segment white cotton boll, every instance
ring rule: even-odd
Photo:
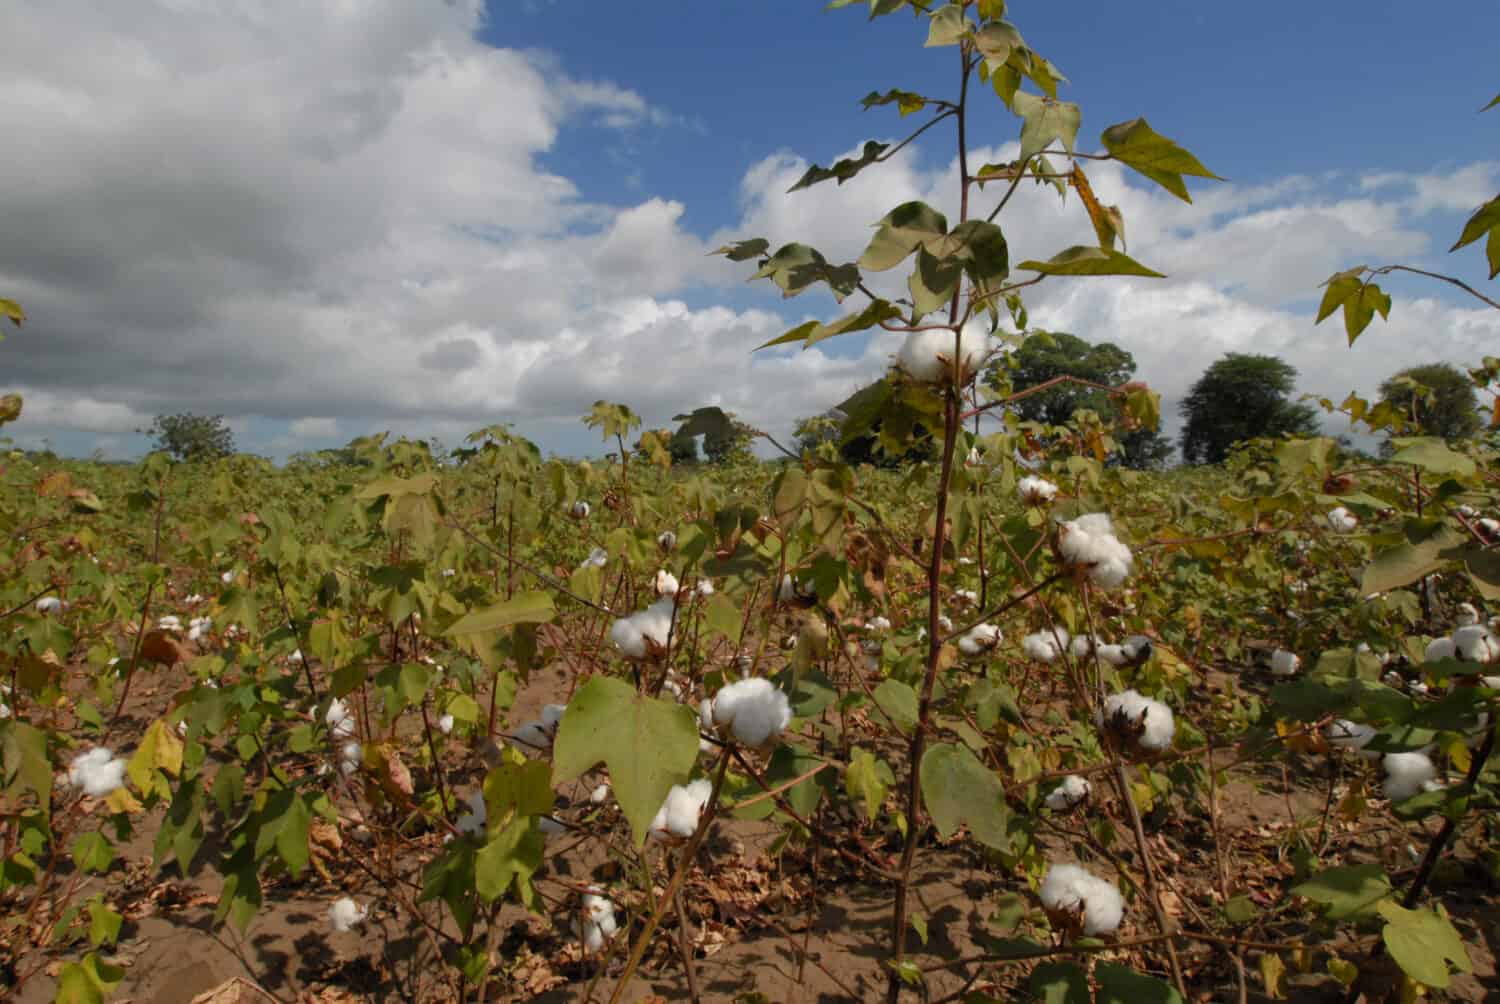
[[[110,749],[101,746],[92,749],[74,758],[71,763],[68,776],[70,784],[83,789],[86,795],[97,798],[106,796],[123,786],[127,760],[115,756]]]
[[[181,621],[179,617],[175,615],[164,615],[158,619],[157,626],[159,630],[170,631],[181,631]]]
[[[550,750],[554,736],[554,730],[538,721],[530,721],[517,728],[512,735],[512,744],[524,753],[531,755],[545,754]]]
[[[1472,603],[1464,602],[1459,604],[1455,621],[1459,627],[1477,625],[1480,621],[1480,613]]]
[[[666,570],[659,570],[655,577],[654,588],[657,596],[671,596],[677,594],[679,587],[679,582],[677,578]]]
[[[673,786],[662,806],[654,818],[649,829],[651,836],[657,839],[679,838],[684,839],[691,837],[696,830],[703,810],[712,794],[712,783],[707,779],[698,779],[685,786]]]
[[[4,701],[0,701],[0,721],[1,721],[11,718],[13,714],[10,707]],[[184,725],[186,723],[180,723]]]
[[[64,609],[64,604],[62,600],[55,596],[44,596],[36,601],[35,608],[38,613],[49,614],[60,612]]]
[[[1025,636],[1022,641],[1023,652],[1032,660],[1046,664],[1056,661],[1069,644],[1069,633],[1060,627],[1047,629]]]
[[[288,657],[289,661],[296,663],[304,662],[305,658],[300,648],[293,650]]]
[[[1038,892],[1044,908],[1049,914],[1082,915],[1082,933],[1086,936],[1110,935],[1117,930],[1123,918],[1124,904],[1118,889],[1110,882],[1093,876],[1077,865],[1059,864],[1050,867]]]
[[[451,714],[443,714],[438,721],[438,729],[445,735],[451,734],[455,724],[455,717]]]
[[[663,681],[663,690],[677,700],[681,702],[683,695],[683,689],[678,682],[670,678]]]
[[[1496,660],[1500,655],[1500,639],[1490,633],[1488,625],[1475,624],[1458,628],[1453,634],[1452,639],[1455,653],[1460,660],[1487,664]]]
[[[699,596],[704,597],[714,595],[715,589],[712,581],[706,578],[699,578],[695,585],[695,591]]]
[[[595,547],[590,553],[588,557],[580,564],[579,568],[601,568],[605,567],[608,561],[608,553],[603,547]]]
[[[190,622],[187,636],[189,641],[198,641],[206,636],[211,632],[212,622],[211,618],[207,617],[200,617],[198,618],[193,618]]]
[[[1327,523],[1336,533],[1351,533],[1358,527],[1358,518],[1345,507],[1339,506],[1328,512],[1326,516]]]
[[[713,699],[709,697],[705,697],[699,704],[699,719],[702,730],[707,731],[713,731],[714,727],[714,714],[713,707],[714,703]]]
[[[353,735],[356,730],[356,721],[344,702],[338,698],[333,698],[325,715],[325,722],[328,727],[333,738],[340,739]]]
[[[331,904],[328,913],[329,923],[336,932],[345,933],[362,923],[368,917],[368,906],[361,906],[349,897],[342,897]]]
[[[564,704],[548,703],[542,709],[539,716],[542,723],[549,728],[555,729],[560,722],[568,707]]]
[[[674,597],[667,596],[660,599],[644,610],[619,619],[611,626],[610,635],[611,640],[623,654],[632,659],[645,659],[655,650],[664,650],[670,637],[674,607]]]
[[[978,593],[972,590],[955,590],[952,594],[951,598],[955,605],[966,606],[977,604],[978,600]]]
[[[457,830],[462,834],[477,835],[483,833],[487,822],[487,807],[481,790],[476,790],[469,795],[466,801],[469,807],[467,811],[460,816],[455,825]]]
[[[677,547],[678,539],[676,534],[672,531],[665,531],[657,536],[657,543],[660,550],[664,552],[671,552]]]
[[[1092,655],[1096,646],[1096,640],[1091,636],[1079,635],[1072,638],[1069,649],[1075,658],[1084,659]]]
[[[1369,725],[1355,722],[1345,719],[1339,719],[1330,723],[1325,729],[1325,737],[1330,746],[1335,748],[1359,752],[1361,756],[1372,758],[1380,754],[1364,750],[1377,733],[1376,729]]]
[[[1444,659],[1456,658],[1456,646],[1453,638],[1445,637],[1435,639],[1427,644],[1424,650],[1423,663],[1432,662]]]
[[[1121,667],[1127,664],[1130,660],[1122,645],[1116,644],[1106,644],[1097,646],[1096,654],[1102,662],[1115,667]]]
[[[757,677],[738,681],[721,688],[714,699],[712,712],[714,724],[722,729],[727,728],[738,743],[751,748],[761,748],[777,738],[791,721],[791,710],[787,696],[766,679]]]
[[[1149,637],[1142,635],[1135,635],[1126,639],[1120,646],[1123,654],[1128,662],[1132,664],[1143,664],[1149,660],[1154,650],[1154,644]]]
[[[235,581],[236,573],[234,570],[228,570],[221,573],[220,578],[221,583],[225,585],[230,585]]]
[[[1297,673],[1301,665],[1300,658],[1295,654],[1287,650],[1277,649],[1272,654],[1270,658],[1270,667],[1272,675],[1280,677],[1290,677]]]
[[[1500,521],[1493,518],[1486,517],[1478,520],[1475,525],[1486,537],[1494,537],[1500,534]]]
[[[981,465],[982,459],[979,449],[971,446],[966,456],[965,463],[966,466],[973,467]]]
[[[1429,686],[1424,682],[1419,680],[1411,682],[1408,686],[1408,689],[1411,693],[1419,695],[1426,695],[1429,691]]]
[[[1058,492],[1058,486],[1043,478],[1033,475],[1029,475],[1020,479],[1017,486],[1018,495],[1023,505],[1032,506],[1042,506],[1050,504],[1055,498]]]
[[[1500,690],[1500,676],[1481,676],[1480,680],[1483,686],[1492,689]]]
[[[345,743],[340,749],[339,756],[340,772],[347,776],[357,772],[363,761],[363,754],[362,745],[358,742],[353,741]]]
[[[1465,518],[1472,519],[1479,515],[1479,511],[1472,506],[1467,504],[1461,504],[1456,507],[1456,511]]]
[[[1088,781],[1078,775],[1069,775],[1054,789],[1048,794],[1044,802],[1046,807],[1057,812],[1063,812],[1071,809],[1087,799],[1091,793],[1091,786]]]
[[[1133,736],[1135,743],[1145,750],[1156,752],[1170,748],[1175,732],[1175,720],[1171,709],[1163,703],[1146,697],[1132,689],[1106,697],[1103,714],[1095,718],[1101,724],[1120,732],[1127,737]],[[1140,729],[1139,735],[1135,734],[1135,729]]]
[[[970,323],[965,325],[956,339],[953,331],[942,328],[909,333],[898,352],[896,359],[898,367],[914,380],[929,383],[945,383],[953,379],[954,363],[958,364],[958,378],[960,383],[967,383],[979,370],[992,348],[991,339],[980,324]]]
[[[961,652],[966,655],[977,655],[994,649],[1002,639],[1002,631],[993,624],[981,623],[968,630],[958,639],[958,646]]]
[[[868,620],[865,624],[865,628],[869,633],[878,634],[886,632],[890,630],[892,626],[891,622],[885,616],[877,616]]]
[[[589,801],[593,804],[598,805],[602,804],[608,799],[610,792],[610,786],[606,783],[602,783],[592,790],[589,796]]]
[[[596,954],[602,951],[607,941],[612,938],[618,929],[614,904],[604,897],[592,893],[583,895],[582,923],[575,919],[574,928],[588,953]]]
[[[1421,752],[1387,753],[1381,761],[1385,774],[1383,785],[1384,793],[1393,802],[1403,801],[1421,792],[1433,790],[1439,786],[1435,780],[1437,773],[1435,766],[1427,755]]]
[[[573,518],[581,520],[587,518],[590,513],[590,506],[586,501],[580,500],[574,502],[569,509],[570,514]]]
[[[1103,513],[1092,513],[1061,524],[1058,533],[1058,550],[1064,561],[1071,565],[1085,568],[1091,582],[1102,589],[1113,589],[1122,584],[1133,571],[1133,558],[1128,546],[1118,539],[1109,516]]]
[[[194,593],[187,596],[185,600],[183,601],[186,605],[193,606],[200,604],[205,599],[202,595]]]

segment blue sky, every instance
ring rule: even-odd
[[[599,449],[577,418],[597,396],[631,403],[655,426],[698,404],[719,404],[778,434],[880,374],[900,338],[886,334],[752,356],[750,348],[807,317],[832,318],[839,309],[820,292],[786,302],[707,251],[729,236],[807,241],[844,260],[857,255],[872,222],[900,200],[950,201],[951,132],[941,126],[906,154],[846,184],[784,195],[808,159],[826,164],[870,138],[891,140],[922,119],[858,107],[863,94],[895,86],[937,96],[952,94],[955,50],[921,48],[926,22],[905,12],[871,22],[856,8],[828,12],[816,3],[587,4],[307,0],[293,8],[151,0],[107,17],[89,0],[32,0],[0,10],[0,129],[19,140],[0,169],[0,211],[25,239],[0,252],[0,294],[22,299],[33,320],[0,347],[10,382],[27,395],[27,415],[8,430],[20,444],[138,456],[152,414],[185,410],[228,415],[243,447],[277,457],[384,429],[457,441],[467,429],[506,420],[550,450],[578,455]],[[1397,309],[1349,352],[1336,325],[1310,325],[1319,282],[1339,267],[1399,261],[1451,271],[1483,287],[1482,251],[1444,254],[1469,210],[1500,190],[1500,111],[1477,112],[1500,88],[1488,47],[1500,33],[1500,4],[1458,2],[1428,11],[1394,4],[1033,4],[1022,1],[1008,12],[1028,43],[1071,78],[1060,96],[1082,105],[1081,148],[1094,150],[1103,127],[1141,115],[1230,181],[1196,184],[1191,207],[1109,164],[1089,167],[1096,191],[1124,209],[1130,252],[1171,278],[1047,284],[1028,299],[1034,324],[1125,345],[1172,408],[1203,367],[1225,351],[1273,351],[1300,367],[1304,392],[1368,392],[1394,368],[1436,358],[1468,363],[1493,346],[1500,324],[1444,286],[1393,280]],[[1019,197],[1003,219],[1016,261],[1090,239],[1078,208],[1038,191]],[[1020,128],[997,100],[983,94],[970,119],[971,143],[1001,156]]]

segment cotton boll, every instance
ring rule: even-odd
[[[1384,793],[1393,802],[1403,801],[1421,792],[1433,790],[1439,786],[1435,779],[1437,775],[1436,767],[1425,753],[1419,752],[1387,753],[1381,761],[1385,774],[1383,785]]]
[[[235,581],[236,573],[234,570],[228,570],[221,573],[220,578],[221,583],[225,585],[230,585]]]
[[[1054,500],[1058,492],[1058,487],[1046,479],[1032,475],[1028,475],[1020,480],[1017,485],[1018,494],[1023,505],[1037,507],[1048,505]]]
[[[342,774],[348,776],[358,771],[363,761],[363,751],[362,746],[359,742],[351,741],[342,745],[339,752],[339,768]]]
[[[1133,744],[1148,752],[1158,752],[1170,748],[1175,732],[1175,721],[1171,709],[1161,702],[1145,697],[1132,689],[1106,697],[1102,715],[1096,717],[1099,724],[1108,729],[1128,746]]]
[[[1032,660],[1046,664],[1056,661],[1069,644],[1068,632],[1060,627],[1037,632],[1024,637],[1022,643],[1023,652]]]
[[[1058,551],[1063,560],[1070,565],[1086,570],[1090,581],[1101,589],[1113,589],[1122,584],[1133,571],[1133,558],[1128,546],[1119,540],[1115,533],[1109,515],[1102,513],[1093,513],[1060,524],[1057,541]]]
[[[693,781],[685,786],[673,786],[669,792],[667,798],[653,820],[649,830],[652,837],[658,839],[687,839],[696,832],[702,812],[712,794],[712,782],[705,778]]]
[[[695,585],[695,590],[698,595],[702,597],[712,596],[715,592],[715,588],[712,581],[706,578],[699,578]]]
[[[1358,752],[1361,756],[1372,758],[1380,754],[1364,750],[1377,733],[1376,729],[1366,724],[1358,723],[1345,719],[1339,719],[1330,723],[1325,729],[1324,735],[1329,745],[1335,748]]]
[[[1453,634],[1452,639],[1455,653],[1460,660],[1487,664],[1496,660],[1500,655],[1500,639],[1490,633],[1488,625],[1475,624],[1458,628]]]
[[[610,792],[610,786],[606,783],[602,783],[595,788],[590,792],[589,801],[593,804],[598,805],[602,804],[608,799]]]
[[[597,568],[601,568],[605,567],[608,561],[608,553],[603,547],[595,547],[590,553],[588,557],[579,565],[580,569],[592,567]]]
[[[1063,779],[1061,783],[1049,793],[1044,801],[1046,807],[1056,812],[1068,811],[1088,799],[1091,793],[1091,786],[1088,781],[1078,775],[1069,775]]]
[[[534,756],[544,755],[550,751],[555,734],[555,730],[538,721],[530,721],[517,728],[512,735],[512,744],[524,753]]]
[[[361,906],[349,897],[343,897],[333,902],[328,911],[328,917],[330,924],[336,932],[345,933],[362,923],[368,917],[368,906]]]
[[[589,954],[596,954],[603,950],[606,942],[613,937],[618,928],[614,904],[599,894],[584,894],[582,908],[582,923],[575,922],[575,930],[579,935],[585,949]]]
[[[1106,664],[1116,667],[1122,667],[1130,661],[1122,645],[1114,644],[1097,645],[1096,653],[1099,659]]]
[[[455,724],[455,720],[453,714],[443,714],[438,721],[438,729],[445,735],[451,734]]]
[[[1272,675],[1280,677],[1289,677],[1295,675],[1300,667],[1300,658],[1295,654],[1287,650],[1277,649],[1272,654],[1270,658],[1270,667]]]
[[[968,606],[977,604],[978,600],[978,593],[972,590],[955,590],[952,594],[951,598],[954,604],[958,606]]]
[[[123,786],[127,760],[115,756],[110,749],[101,746],[92,749],[74,758],[69,767],[69,783],[76,787],[81,787],[86,795],[97,798],[106,796]]]
[[[655,592],[658,597],[673,596],[679,591],[679,580],[667,570],[659,570],[654,581]]]
[[[342,739],[352,735],[356,730],[356,721],[344,702],[338,698],[333,698],[325,715],[325,721],[334,739]]]
[[[865,628],[869,633],[878,634],[886,632],[890,630],[892,626],[891,622],[885,616],[877,616],[868,620],[865,624]]]
[[[590,513],[590,506],[586,501],[578,500],[573,503],[570,507],[569,512],[574,519],[582,520],[587,518]]]
[[[669,553],[676,549],[678,541],[677,535],[672,531],[665,531],[657,536],[657,544],[659,549],[664,553]]]
[[[1475,525],[1486,538],[1493,538],[1500,534],[1500,521],[1493,518],[1485,517],[1476,521]]]
[[[158,619],[157,626],[159,630],[168,631],[181,631],[181,619],[175,615],[164,615]]]
[[[468,810],[460,816],[455,825],[456,829],[461,833],[472,835],[482,834],[486,828],[487,818],[487,807],[481,790],[476,790],[467,797]]]
[[[619,619],[611,626],[610,638],[623,654],[632,659],[641,660],[659,654],[665,650],[670,637],[675,607],[674,597],[667,596],[660,599],[644,610]]]
[[[1437,661],[1443,659],[1456,658],[1456,647],[1453,638],[1445,637],[1435,639],[1426,645],[1423,658],[1424,663]]]
[[[791,711],[788,698],[768,680],[758,677],[738,681],[720,689],[713,701],[713,722],[722,730],[726,728],[737,742],[750,748],[761,748],[775,740],[791,721]]]
[[[1481,676],[1480,680],[1483,686],[1492,689],[1500,690],[1500,676]]]
[[[1135,635],[1128,638],[1120,646],[1123,654],[1130,665],[1142,665],[1150,659],[1154,649],[1154,644],[1149,637],[1142,635]]]
[[[1479,515],[1479,511],[1472,506],[1467,504],[1461,504],[1456,507],[1456,512],[1465,518],[1472,519]]]
[[[1114,934],[1123,919],[1124,903],[1118,889],[1110,882],[1093,876],[1077,865],[1060,864],[1049,867],[1038,894],[1049,917],[1058,919],[1065,928],[1081,929],[1083,936],[1096,936]]]
[[[38,613],[47,614],[51,614],[60,612],[64,609],[65,605],[61,599],[55,596],[44,596],[36,601],[35,608]]]
[[[965,466],[971,467],[975,467],[981,464],[982,460],[980,452],[977,447],[970,447],[965,460]]]
[[[184,605],[193,606],[200,604],[205,599],[201,594],[193,593],[186,597],[184,601]]]
[[[205,616],[191,619],[187,639],[195,642],[205,637],[211,632],[212,624],[211,618]]]
[[[1001,630],[993,624],[981,623],[968,630],[958,640],[958,647],[963,654],[972,656],[993,650],[1003,638]]]
[[[1089,658],[1093,653],[1096,646],[1096,640],[1091,636],[1080,635],[1073,637],[1069,646],[1069,650],[1074,657],[1080,659]]]
[[[1328,512],[1326,518],[1328,524],[1336,533],[1351,533],[1358,527],[1358,518],[1342,505]]]
[[[953,380],[956,362],[958,384],[965,385],[975,376],[992,349],[991,339],[978,323],[965,324],[956,339],[953,331],[940,328],[909,333],[897,354],[896,365],[914,380],[926,383],[944,384]]]
[[[1477,625],[1480,621],[1480,613],[1472,603],[1464,602],[1458,605],[1455,621],[1459,627]]]

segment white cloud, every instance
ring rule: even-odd
[[[289,425],[289,434],[296,439],[330,439],[338,436],[338,423],[336,419],[327,417],[308,417],[295,420]]]

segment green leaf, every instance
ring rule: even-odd
[[[18,328],[26,319],[24,311],[18,303],[10,299],[0,298],[0,318],[8,318]]]
[[[1121,252],[1097,247],[1075,246],[1062,251],[1046,262],[1031,260],[1021,262],[1017,268],[1039,272],[1046,275],[1069,275],[1076,276],[1099,275],[1131,275],[1147,277],[1166,277],[1162,274],[1139,263]]]
[[[1500,256],[1496,255],[1495,235],[1500,229],[1500,195],[1480,207],[1466,223],[1457,242],[1450,249],[1450,253],[1468,245],[1487,233],[1491,234],[1489,245],[1487,249],[1490,267],[1489,278],[1493,280],[1500,271]]]
[[[71,849],[71,857],[76,867],[85,872],[107,872],[114,859],[114,848],[102,833],[96,831],[80,834],[75,840]]]
[[[961,825],[967,824],[975,839],[986,846],[1005,852],[1012,848],[1011,815],[1000,779],[980,762],[972,751],[960,744],[937,744],[927,750],[920,764],[920,783],[923,796],[934,824],[943,840],[951,837]]]
[[[1044,150],[1055,140],[1060,141],[1067,153],[1072,154],[1076,138],[1081,122],[1081,110],[1077,104],[1018,91],[1013,97],[1012,108],[1023,120],[1020,142],[1019,160],[1023,163]]]
[[[90,943],[95,947],[107,944],[112,945],[117,941],[123,919],[121,915],[100,899],[96,899],[87,904],[90,919],[89,930]]]
[[[1388,921],[1382,932],[1382,938],[1391,956],[1412,979],[1436,989],[1446,988],[1450,982],[1449,964],[1458,971],[1468,973],[1471,969],[1471,962],[1461,937],[1447,917],[1435,911],[1407,909],[1393,901],[1379,903],[1378,911]]]
[[[505,763],[496,767],[487,775],[483,784],[483,794],[487,810],[488,829],[493,833],[513,815],[534,816],[551,813],[555,800],[550,784],[550,770],[545,761],[537,760],[521,764]]]
[[[1036,967],[1028,981],[1027,988],[1031,994],[1046,1004],[1092,1004],[1087,975],[1081,967],[1073,963],[1045,962]]]
[[[1320,323],[1342,306],[1344,312],[1346,332],[1351,346],[1369,324],[1377,311],[1387,320],[1392,299],[1373,283],[1367,282],[1360,277],[1367,271],[1366,266],[1359,266],[1334,275],[1325,284],[1325,292],[1314,324]]]
[[[113,991],[123,979],[124,969],[103,962],[95,953],[90,952],[79,962],[65,964],[59,974],[57,989],[54,999],[55,1004],[102,1004],[105,995]]]
[[[1498,95],[1479,111],[1483,112],[1500,105],[1500,95]]]
[[[1024,40],[1016,28],[1007,22],[995,20],[986,24],[975,33],[974,40],[975,46],[984,58],[986,67],[992,74],[1003,69],[1014,51],[1026,49]]]
[[[552,597],[548,592],[530,591],[517,594],[511,599],[481,610],[469,612],[451,625],[444,634],[449,637],[485,634],[523,623],[544,623],[552,620],[556,612]]]
[[[816,248],[794,242],[784,246],[763,262],[758,270],[750,277],[750,281],[764,278],[769,279],[783,291],[784,299],[796,296],[818,281],[827,282],[839,303],[857,288],[860,280],[858,268],[852,264],[832,266]],[[695,431],[683,435],[698,435]]]
[[[1187,202],[1192,201],[1183,179],[1184,175],[1223,180],[1203,166],[1196,157],[1173,141],[1155,132],[1144,117],[1111,126],[1102,133],[1101,142],[1112,157],[1124,163]]]
[[[901,311],[888,301],[878,299],[873,301],[857,314],[847,316],[829,325],[824,325],[815,321],[808,321],[790,330],[784,334],[758,347],[762,349],[781,344],[801,342],[805,348],[831,337],[867,329],[881,323],[901,316]]]
[[[928,35],[923,47],[938,47],[956,44],[963,36],[969,26],[964,17],[964,8],[958,4],[947,4],[931,14]]]
[[[446,713],[452,716],[456,722],[469,725],[476,723],[481,712],[480,706],[473,698],[466,694],[457,693],[448,702],[446,706]]]
[[[1183,999],[1174,987],[1162,980],[1136,972],[1120,964],[1101,961],[1095,968],[1094,975],[1099,987],[1096,1004],[1183,1004]]]
[[[903,731],[910,732],[917,722],[919,710],[917,694],[910,685],[894,679],[887,679],[874,689],[873,696],[880,709]]]
[[[732,261],[743,261],[759,257],[769,249],[769,242],[763,238],[755,238],[750,240],[732,242],[723,246],[710,253],[724,255]]]
[[[855,748],[851,754],[849,765],[845,772],[845,790],[849,797],[863,808],[865,817],[872,821],[877,818],[889,788],[895,781],[894,773],[888,765],[871,751]]]
[[[643,697],[621,680],[594,676],[578,690],[560,722],[554,746],[553,786],[573,780],[602,761],[608,766],[616,797],[632,828],[637,846],[643,845],[651,822],[673,785],[685,783],[698,756],[698,721],[692,710],[678,703]]]
[[[878,223],[876,233],[856,263],[861,267],[873,271],[884,271],[896,267],[919,246],[931,239],[947,234],[947,221],[944,215],[922,201],[911,201],[897,206]]]
[[[1327,907],[1325,915],[1328,919],[1338,921],[1369,914],[1377,904],[1393,891],[1385,871],[1378,865],[1366,864],[1329,869],[1314,875],[1290,890],[1292,894],[1304,897]]]
[[[921,95],[911,92],[893,89],[883,94],[876,91],[870,92],[861,102],[866,110],[872,107],[887,105],[893,103],[897,105],[899,112],[902,117],[921,110],[926,106],[927,99]]]
[[[890,145],[871,140],[866,142],[859,157],[839,159],[831,168],[825,168],[815,164],[811,165],[799,180],[789,189],[787,193],[798,191],[827,180],[836,180],[840,185],[877,161]]]
[[[1396,449],[1387,462],[1411,464],[1435,474],[1468,477],[1473,475],[1476,469],[1474,460],[1453,450],[1439,437],[1402,437],[1392,439],[1392,444]]]
[[[26,723],[10,719],[0,721],[0,765],[3,769],[3,777],[10,779],[6,792],[13,797],[24,791],[31,791],[35,796],[44,814],[49,810],[53,776],[47,752],[46,734]]]
[[[488,840],[475,857],[475,890],[486,903],[495,902],[513,883],[523,901],[530,900],[530,877],[541,867],[546,839],[537,826],[536,817],[523,815],[513,819]],[[548,809],[552,803],[548,792]]]

